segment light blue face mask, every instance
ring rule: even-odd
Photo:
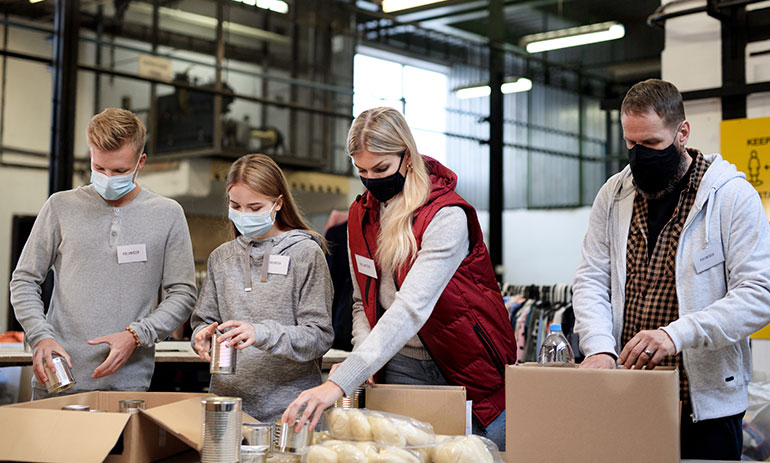
[[[91,181],[97,193],[105,199],[111,201],[117,200],[132,191],[136,186],[133,179],[141,159],[141,155],[134,170],[130,173],[123,175],[110,176],[93,170],[93,163],[91,168],[92,172],[91,177]]]
[[[275,202],[269,211],[248,213],[238,211],[229,207],[229,218],[234,224],[240,233],[245,236],[250,238],[254,238],[262,236],[269,232],[274,224],[274,219],[271,214],[276,204]]]

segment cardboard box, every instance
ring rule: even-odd
[[[50,462],[87,462],[134,463],[154,461],[192,449],[200,451],[201,445],[202,412],[200,402],[203,397],[211,397],[211,394],[158,392],[89,392],[0,407],[0,460]],[[136,414],[119,413],[119,401],[126,399],[143,399],[147,408]],[[91,413],[60,410],[63,406],[72,404],[90,405],[91,409],[107,410],[107,413]],[[256,421],[244,413],[243,422]]]
[[[510,462],[631,463],[680,463],[679,435],[680,431],[679,384],[678,372],[671,368],[660,368],[652,371],[632,370],[586,370],[574,368],[550,368],[527,365],[506,366],[506,456]]]
[[[465,434],[466,424],[466,389],[461,386],[424,386],[402,385],[373,385],[366,388],[365,402],[366,408],[376,410],[408,416],[418,420],[430,423],[437,434],[461,435]]]

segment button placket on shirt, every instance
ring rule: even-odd
[[[114,208],[113,213],[113,217],[110,229],[109,237],[109,241],[111,246],[117,246],[120,229],[120,212],[121,214],[120,208]]]

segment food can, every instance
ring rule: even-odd
[[[274,425],[270,423],[252,422],[243,423],[242,432],[245,446],[254,447],[261,447],[270,453],[274,435]]]
[[[305,423],[299,432],[296,431],[296,423],[282,422],[280,418],[277,418],[275,424],[275,434],[273,451],[277,452],[295,454],[305,452],[312,443],[314,432],[309,426],[309,421]],[[298,415],[297,421],[300,419]]]
[[[236,367],[237,349],[227,346],[226,343],[220,342],[219,339],[224,333],[217,330],[212,334],[210,352],[210,373],[215,374],[234,374]]]
[[[119,401],[119,411],[122,413],[138,413],[139,409],[145,410],[145,401],[140,399],[126,399]]]
[[[52,356],[52,365],[46,365],[48,380],[47,378],[46,387],[49,394],[56,394],[64,391],[72,387],[76,382],[73,377],[70,369],[65,358],[63,356],[54,353]]]
[[[64,406],[61,408],[62,410],[77,411],[90,411],[90,406],[88,405],[72,404],[74,405],[68,405]]]
[[[202,400],[202,436],[201,463],[234,463],[240,461],[242,432],[242,402],[240,398],[228,397],[210,397]]]
[[[267,463],[268,454],[267,450],[262,446],[254,446],[242,445],[241,448],[240,459],[240,463]]]
[[[359,386],[349,395],[342,396],[340,399],[338,399],[334,406],[337,408],[349,409],[354,408],[365,408],[365,386]]]

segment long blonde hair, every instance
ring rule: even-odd
[[[348,133],[347,144],[348,154],[352,156],[364,150],[374,154],[395,154],[407,149],[410,155],[410,159],[403,191],[391,199],[381,215],[376,258],[382,271],[389,273],[415,260],[418,249],[413,230],[413,213],[427,201],[430,190],[430,179],[428,170],[422,157],[418,152],[413,136],[403,115],[395,109],[387,107],[378,107],[363,112],[355,119]]]
[[[326,252],[326,244],[324,238],[309,227],[302,217],[296,205],[283,172],[269,156],[262,154],[247,154],[236,160],[232,165],[226,179],[226,191],[228,192],[233,185],[240,184],[260,194],[276,200],[280,197],[284,198],[281,209],[276,213],[275,222],[280,230],[301,230],[306,231],[319,238],[322,249]],[[235,236],[241,235],[233,224],[232,230]]]

